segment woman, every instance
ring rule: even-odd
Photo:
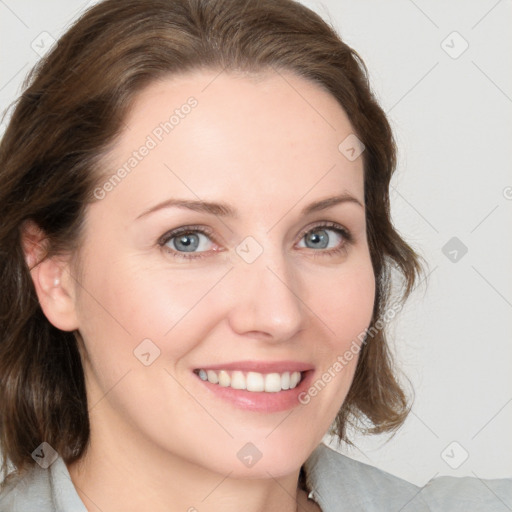
[[[387,118],[372,96],[361,60],[315,13],[290,0],[249,2],[230,0],[106,0],[86,13],[59,41],[55,49],[33,71],[11,119],[0,148],[1,339],[0,344],[1,441],[6,477],[0,497],[1,510],[123,511],[304,510],[457,510],[455,502],[473,499],[471,479],[460,479],[457,495],[447,479],[436,480],[423,489],[343,456],[320,443],[327,430],[346,442],[349,424],[362,425],[370,432],[393,432],[403,423],[410,406],[395,378],[385,338],[385,319],[398,310],[415,285],[421,269],[418,256],[396,232],[390,220],[388,186],[395,167],[395,147]],[[392,298],[390,277],[393,267],[404,277],[401,301]],[[486,510],[502,505],[495,496],[476,493]],[[489,481],[488,485],[501,496],[506,481]]]

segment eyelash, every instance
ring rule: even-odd
[[[181,235],[188,234],[201,233],[210,238],[214,242],[216,242],[210,229],[203,226],[196,226],[193,225],[181,227],[166,233],[158,240],[158,244],[166,252],[174,257],[179,259],[192,260],[205,258],[210,256],[211,251],[204,251],[196,253],[188,253],[176,251],[165,247],[169,241]],[[313,257],[324,256],[334,256],[348,251],[348,246],[353,243],[353,237],[350,232],[338,224],[333,222],[323,222],[307,229],[300,234],[299,240],[302,240],[305,235],[313,231],[317,231],[324,227],[336,232],[343,237],[344,241],[337,247],[332,249],[317,250],[313,250]]]

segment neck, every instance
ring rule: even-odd
[[[185,459],[137,437],[134,433],[118,429],[113,433],[107,428],[95,428],[92,421],[89,447],[83,457],[68,466],[71,478],[80,497],[89,511],[124,512],[147,510],[154,512],[211,512],[221,510],[225,512],[266,512],[270,511],[291,512],[311,510],[318,510],[312,502],[307,500],[307,493],[298,487],[300,468],[290,474],[278,477],[268,474],[260,478],[234,478],[230,476],[233,470],[218,471],[192,462],[192,457]]]

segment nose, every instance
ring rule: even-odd
[[[301,283],[290,264],[279,250],[265,250],[256,261],[249,263],[242,261],[238,262],[232,276],[232,300],[229,315],[229,321],[232,329],[238,334],[262,339],[270,341],[284,341],[291,338],[298,332],[304,328],[306,307],[301,296]]]

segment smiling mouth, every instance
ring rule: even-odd
[[[236,370],[215,370],[195,369],[194,372],[202,380],[224,387],[252,392],[261,392],[274,393],[293,389],[298,386],[308,371],[297,371],[277,373],[278,372],[267,373],[263,373],[248,371],[248,372]]]

